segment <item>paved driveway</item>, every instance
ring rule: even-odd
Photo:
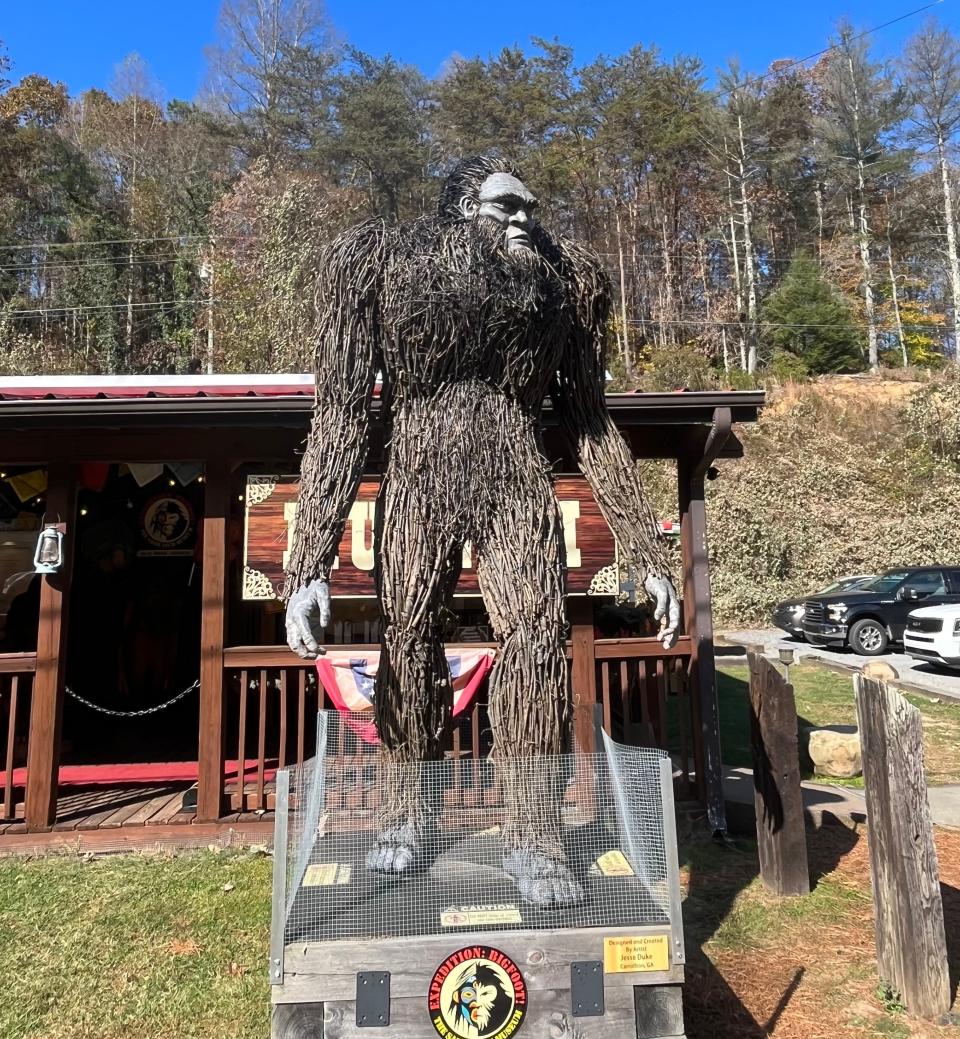
[[[939,669],[899,652],[890,652],[877,657],[866,657],[856,654],[851,650],[838,650],[813,646],[787,635],[778,629],[717,632],[716,645],[762,645],[766,656],[777,659],[780,646],[793,648],[798,659],[818,659],[855,672],[870,660],[884,660],[895,669],[902,685],[946,699],[960,701],[960,673]]]

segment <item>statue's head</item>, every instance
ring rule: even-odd
[[[440,197],[438,209],[441,219],[452,222],[482,222],[488,230],[502,232],[504,245],[508,252],[524,253],[533,249],[531,233],[536,223],[534,213],[539,202],[524,184],[518,171],[505,160],[481,156],[462,160],[447,177]]]

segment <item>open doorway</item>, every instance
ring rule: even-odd
[[[63,765],[151,762],[197,762],[199,694],[196,687],[176,701],[177,694],[191,687],[199,675],[201,604],[200,537],[204,492],[202,468],[198,463],[103,464],[92,479],[88,473],[79,492],[69,617],[62,757]]]

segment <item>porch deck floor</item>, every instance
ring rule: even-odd
[[[131,830],[139,828],[162,827],[197,827],[195,808],[184,808],[184,799],[188,791],[197,789],[195,784],[181,782],[164,784],[75,787],[62,788],[57,804],[56,821],[48,837],[56,841],[56,836],[75,832]],[[223,816],[215,823],[202,825],[225,828],[238,823],[272,823],[273,812],[235,812]],[[0,852],[6,838],[26,834],[26,826],[22,818],[0,820]],[[35,833],[30,837],[43,838],[45,834]]]

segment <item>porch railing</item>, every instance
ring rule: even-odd
[[[273,779],[276,769],[303,762],[315,753],[316,711],[333,707],[317,677],[315,664],[298,659],[283,646],[231,647],[224,650],[226,760],[224,795],[232,811],[244,813],[274,809]],[[596,701],[601,706],[604,729],[620,742],[668,748],[674,756],[677,793],[684,796],[691,790],[693,747],[689,674],[690,640],[683,636],[672,649],[666,650],[654,639],[603,639],[595,641]],[[454,724],[447,756],[451,763],[451,780],[462,803],[487,800],[488,769],[480,767],[492,744],[484,686],[471,709]],[[343,778],[340,795],[354,807],[373,807],[378,793],[362,783],[363,758],[338,748],[330,754],[337,759]],[[379,650],[376,645],[335,646],[337,650],[361,655]],[[470,643],[462,648],[476,649],[490,644]]]
[[[0,785],[0,822],[22,818],[26,795],[25,771],[33,675],[36,667],[36,656],[32,653],[0,654],[0,756],[0,774],[2,778]]]

